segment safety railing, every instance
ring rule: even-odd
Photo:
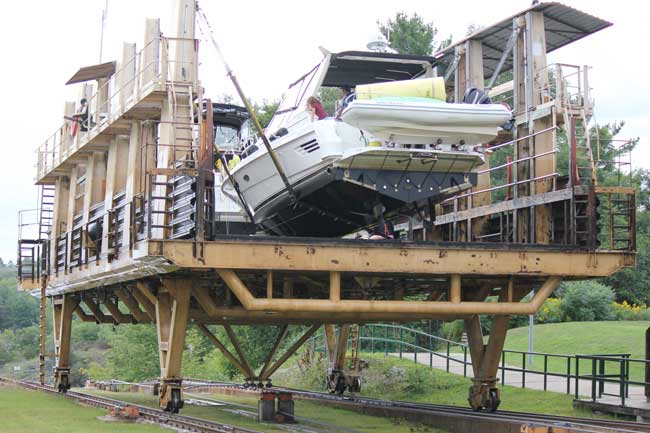
[[[68,113],[70,117],[37,149],[37,179],[41,179],[83,146],[90,141],[150,92],[168,83],[181,82],[192,82],[196,76],[196,62],[184,62],[173,60],[175,53],[180,50],[198,51],[198,41],[194,39],[159,37],[151,40],[133,57],[127,61],[87,99],[87,121],[74,120],[74,113]],[[196,55],[190,58],[197,59]],[[73,128],[75,123],[79,124]]]
[[[622,405],[630,398],[630,386],[650,387],[650,383],[642,381],[645,366],[650,361],[631,359],[630,354],[575,355],[509,350],[503,350],[498,369],[498,374],[501,384],[513,386],[559,392],[575,396],[575,398],[587,397],[595,400],[607,395],[619,398]],[[392,356],[411,360],[415,363],[468,377],[472,375],[471,355],[467,344],[447,339],[407,326],[392,324],[368,324],[360,327],[360,352],[365,353],[382,353],[386,356]],[[314,350],[325,350],[324,334],[320,332],[308,340]]]

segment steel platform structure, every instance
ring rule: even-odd
[[[70,386],[70,355],[72,318],[100,324],[155,323],[158,329],[161,407],[176,413],[183,405],[181,363],[187,325],[197,326],[251,383],[269,382],[272,375],[320,326],[326,325],[331,381],[346,384],[342,365],[351,324],[374,322],[406,322],[423,319],[464,320],[475,374],[468,401],[474,409],[496,410],[500,400],[496,374],[510,316],[534,314],[562,280],[602,277],[635,264],[635,189],[628,186],[604,187],[597,184],[597,165],[589,142],[579,139],[579,128],[586,130],[592,108],[585,67],[546,64],[546,53],[611,24],[558,3],[541,3],[481,31],[437,54],[439,74],[447,76],[450,96],[459,100],[469,87],[483,88],[495,98],[507,98],[515,111],[512,129],[486,148],[492,152],[508,150],[512,158],[505,165],[477,167],[478,183],[474,188],[428,208],[421,229],[408,240],[319,239],[258,236],[217,236],[213,230],[213,129],[210,109],[202,116],[194,102],[204,94],[198,80],[198,42],[194,36],[194,0],[179,0],[175,38],[161,37],[158,20],[147,20],[145,47],[138,52],[128,43],[112,77],[97,77],[97,91],[86,82],[81,94],[89,99],[89,121],[85,131],[75,131],[70,119],[39,149],[36,181],[43,186],[37,239],[20,239],[19,278],[23,290],[39,289],[53,303],[57,388],[64,393]],[[261,370],[255,371],[238,343],[232,325],[277,325],[279,335]],[[566,132],[571,157],[566,176],[557,172],[558,130]],[[495,316],[488,342],[484,345],[480,314]],[[291,344],[286,343],[288,325],[307,325],[303,335]],[[234,353],[208,326],[224,326]],[[496,170],[506,171],[505,182],[496,186],[493,179]],[[513,81],[497,85],[495,79],[512,70]],[[66,117],[74,114],[74,103],[66,104]],[[577,76],[580,86],[568,86]],[[534,289],[533,299],[521,302]]]

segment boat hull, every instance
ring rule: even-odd
[[[292,197],[287,190],[270,157],[264,150],[258,150],[233,169],[232,174],[256,223],[269,233],[299,236],[341,236],[374,223],[373,207],[380,202],[386,207],[388,213],[395,212],[413,202],[431,198],[435,199],[460,188],[466,188],[475,183],[476,175],[469,174],[473,168],[483,163],[483,156],[474,152],[451,152],[417,149],[370,147],[365,146],[365,137],[355,128],[342,122],[331,120],[312,122],[271,143],[296,195]]]

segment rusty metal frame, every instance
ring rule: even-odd
[[[294,240],[265,238],[259,239],[232,238],[201,243],[205,255],[200,259],[193,256],[193,242],[172,240],[149,241],[149,255],[165,257],[178,268],[205,269],[241,269],[369,273],[376,272],[402,274],[431,274],[444,275],[455,274],[485,276],[494,275],[565,276],[578,277],[608,276],[622,267],[635,265],[635,253],[618,251],[589,251],[566,247],[512,244],[491,245],[486,243],[459,243],[445,242],[409,243],[332,240],[314,242],[301,239]]]
[[[460,301],[460,297],[454,296],[453,301],[430,302],[393,300],[389,301],[363,300],[340,300],[336,301],[319,299],[278,299],[256,298],[233,270],[217,270],[219,275],[241,303],[245,309],[254,311],[328,313],[334,316],[340,313],[354,313],[358,314],[369,313],[421,314],[464,315],[482,314],[511,315],[528,315],[536,312],[561,281],[560,277],[554,276],[548,277],[531,301],[523,303],[519,302],[501,302],[493,303],[470,301]],[[460,286],[459,281],[451,284]],[[454,292],[461,289],[453,288]]]

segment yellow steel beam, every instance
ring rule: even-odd
[[[105,299],[104,304],[107,309],[111,314],[117,323],[134,323],[132,315],[122,313],[119,309],[117,305],[110,299]]]
[[[294,311],[286,312],[274,312],[270,315],[268,311],[251,311],[238,306],[218,306],[209,293],[207,288],[194,286],[192,290],[192,295],[196,300],[201,308],[214,323],[227,323],[232,320],[241,323],[249,322],[262,323],[283,323],[289,321],[293,323],[302,323],[331,322],[346,323],[364,321],[370,322],[391,321],[404,321],[404,314],[397,312],[371,312],[367,313],[359,312],[338,312],[334,314],[330,312],[323,313]],[[432,320],[443,319],[448,320],[458,318],[463,318],[462,315],[452,315],[440,313],[436,315],[430,313],[420,314],[409,316],[408,320],[423,320],[428,319]]]
[[[203,257],[195,257],[192,241],[175,241],[149,241],[149,255],[163,255],[178,267],[201,269],[249,269],[272,270],[332,271],[362,273],[395,273],[483,275],[514,275],[584,277],[608,276],[621,268],[635,265],[635,254],[630,252],[600,251],[596,252],[543,248],[518,247],[494,248],[452,244],[419,244],[389,245],[369,241],[358,243],[325,243],[254,241],[233,241],[221,240],[202,243]]]
[[[75,308],[74,312],[81,321],[86,322],[96,322],[96,318],[92,315],[86,314],[80,305],[79,305]]]
[[[534,314],[553,291],[560,281],[561,277],[549,277],[539,290],[531,301],[525,303],[515,302],[461,302],[457,303],[447,302],[403,301],[347,300],[336,301],[317,299],[267,299],[255,298],[233,270],[218,269],[217,272],[242,304],[246,310],[260,311],[316,313],[329,313],[333,314],[344,313],[391,313],[414,314],[469,315],[475,314],[520,315]]]
[[[116,289],[115,293],[120,300],[124,303],[131,313],[133,317],[139,323],[150,323],[151,319],[146,312],[141,311],[138,301],[132,297],[123,289]]]
[[[229,324],[224,324],[223,326],[234,348],[238,355],[242,365],[248,373],[247,378],[253,379],[255,376],[254,372],[246,356],[241,347],[234,331]]]
[[[262,368],[260,371],[259,377],[261,378],[265,377],[265,374],[269,367],[275,355],[280,347],[283,343],[288,333],[288,325],[284,325],[281,329],[275,342],[272,348],[268,353]]]
[[[274,364],[265,371],[263,376],[260,376],[260,380],[263,381],[269,378],[279,367],[283,365],[286,360],[294,354],[318,329],[322,325],[316,324],[310,327],[301,338],[294,343]]]
[[[249,377],[250,372],[245,369],[240,360],[236,358],[220,340],[202,323],[199,323],[195,325],[226,357],[244,376]]]
[[[132,291],[133,296],[138,303],[144,310],[151,321],[155,321],[156,316],[155,309],[155,304],[150,302],[149,298],[144,295],[138,288],[134,288]]]

